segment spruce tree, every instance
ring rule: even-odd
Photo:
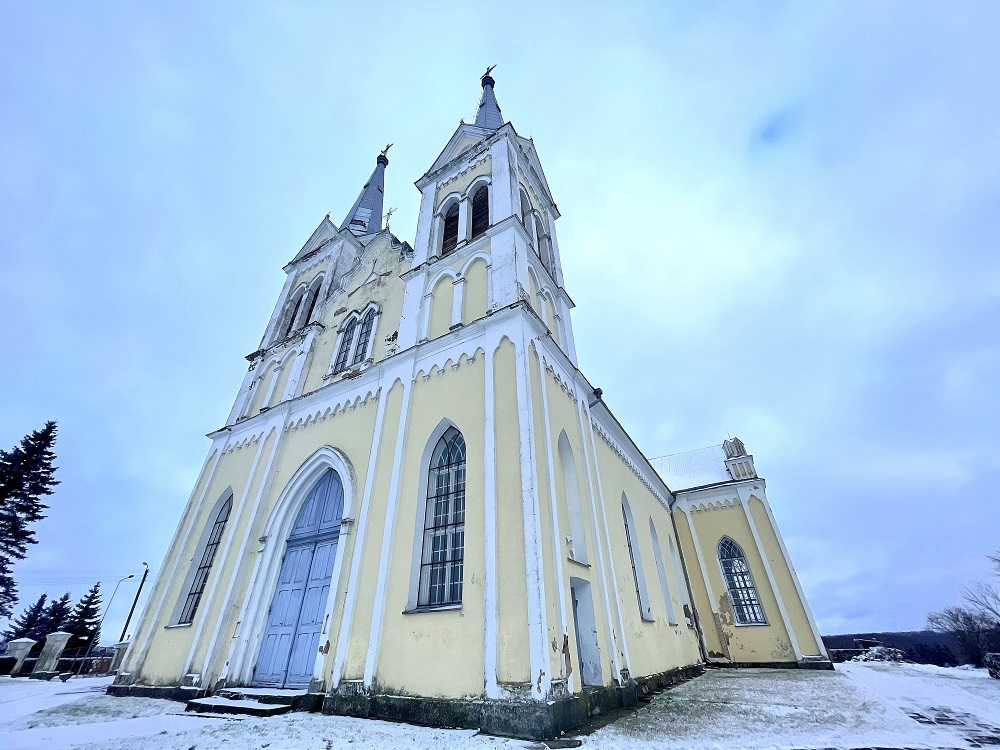
[[[24,437],[19,444],[9,451],[0,450],[0,616],[9,617],[17,600],[16,587],[12,572],[14,561],[24,559],[29,545],[36,543],[34,532],[30,525],[44,518],[47,507],[41,499],[53,492],[52,488],[56,485],[53,447],[57,433],[56,422],[48,421],[44,427]]]
[[[61,598],[52,600],[43,613],[44,635],[51,633],[61,631],[67,624],[73,608],[70,599],[68,591]]]
[[[8,641],[27,637],[37,641],[39,625],[44,616],[47,595],[42,593],[36,602],[25,609],[18,618],[13,621],[8,629],[3,635],[3,640]]]
[[[87,650],[89,643],[93,641],[94,646],[99,645],[100,635],[101,605],[100,582],[97,582],[78,602],[64,625],[64,631],[72,633],[74,637],[70,639],[68,646],[78,648],[81,653]]]

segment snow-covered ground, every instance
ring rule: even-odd
[[[943,669],[925,666],[871,663],[839,664],[836,672],[773,670],[715,670],[659,696],[650,704],[591,734],[582,736],[583,748],[717,749],[906,747],[911,748],[976,748],[975,738],[993,735],[1000,743],[1000,681],[990,679],[984,670]],[[484,736],[471,731],[430,729],[385,722],[299,713],[269,718],[218,718],[184,713],[182,704],[162,700],[108,697],[102,693],[109,679],[73,679],[64,684],[0,677],[0,750],[53,750],[67,748],[122,750],[264,750],[302,750],[422,748],[437,750],[541,747],[535,743]]]

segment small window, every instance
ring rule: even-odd
[[[421,606],[443,606],[461,604],[463,587],[466,451],[464,439],[457,429],[450,426],[434,447],[428,469],[427,488],[422,551],[417,604]]]
[[[357,326],[357,318],[352,316],[343,330],[341,342],[335,362],[334,373],[338,373],[346,369],[354,340],[354,337]]]
[[[230,496],[219,511],[216,517],[205,547],[201,556],[200,562],[194,576],[179,619],[177,624],[188,624],[192,622],[201,600],[214,559],[228,520],[232,504],[232,496]]]
[[[766,620],[745,554],[739,545],[728,537],[723,537],[718,546],[718,556],[733,607],[735,619],[738,624],[768,624]]]
[[[478,188],[473,197],[472,206],[471,239],[475,239],[485,233],[490,226],[489,207],[489,189],[485,184]]]
[[[523,189],[520,192],[521,221],[522,225],[528,230],[530,235],[529,222],[529,217],[531,214],[531,209],[529,201]]]
[[[357,365],[362,363],[367,359],[369,346],[375,318],[375,309],[369,309],[362,321],[356,350],[352,364]]]
[[[459,208],[457,203],[451,206],[445,215],[442,239],[442,245],[441,252],[442,256],[448,255],[456,249],[458,240]]]

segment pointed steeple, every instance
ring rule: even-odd
[[[347,229],[357,236],[379,232],[382,227],[384,184],[384,171],[389,162],[386,154],[392,144],[389,144],[377,157],[375,169],[364,186],[358,198],[341,225],[341,229]]]
[[[489,74],[495,66],[490,66],[481,79],[483,93],[476,116],[475,125],[492,130],[498,130],[503,124],[503,118],[494,93],[495,79]]]

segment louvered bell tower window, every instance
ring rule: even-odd
[[[473,197],[472,204],[471,239],[475,239],[485,233],[490,226],[489,207],[489,190],[487,186],[483,185],[477,189]]]
[[[445,216],[443,229],[441,254],[444,256],[454,252],[457,246],[458,238],[459,212],[458,204],[453,204]]]

